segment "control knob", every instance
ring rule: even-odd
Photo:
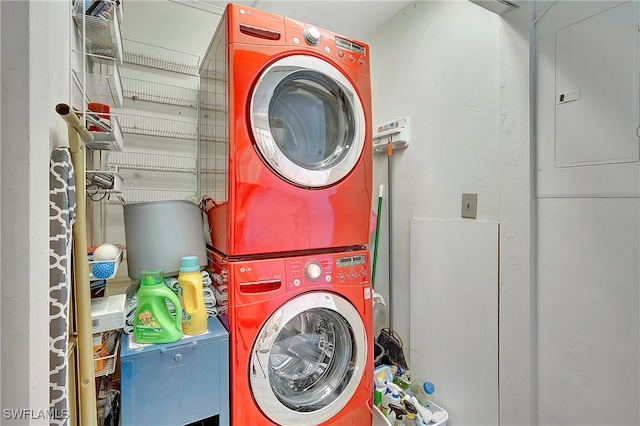
[[[313,281],[317,280],[320,276],[322,272],[320,265],[316,262],[314,261],[310,261],[305,265],[304,269],[304,273],[307,278],[312,281]]]
[[[318,29],[314,27],[308,27],[303,31],[303,35],[308,44],[312,45],[314,46],[319,44],[320,40],[320,33]]]

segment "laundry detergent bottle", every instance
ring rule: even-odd
[[[181,261],[178,278],[179,293],[182,304],[182,328],[184,333],[190,335],[195,335],[203,333],[207,331],[207,312],[204,304],[203,287],[203,281],[198,262],[197,256],[184,256]]]
[[[133,328],[135,341],[139,343],[169,343],[177,341],[182,337],[181,304],[176,294],[164,284],[164,274],[161,269],[144,270],[140,274],[140,286],[137,293],[137,306],[134,318]],[[171,313],[166,301],[174,305],[175,315]]]

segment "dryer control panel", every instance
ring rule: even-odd
[[[234,43],[243,43],[266,46],[287,46],[306,50],[310,49],[317,52],[323,57],[330,57],[343,67],[359,73],[369,74],[368,45],[362,42],[349,39],[339,34],[282,16],[243,5],[229,3],[221,22],[225,22],[232,34],[231,38]]]
[[[321,29],[285,17],[285,34],[284,36],[286,45],[302,47],[318,51],[323,56],[329,56],[346,68],[359,72],[369,73],[368,50],[369,48],[367,44],[347,38],[327,30]]]

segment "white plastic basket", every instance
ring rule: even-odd
[[[430,401],[429,402],[426,406],[429,410],[435,413],[437,411],[442,411],[445,413],[445,417],[441,420],[435,423],[431,423],[430,425],[437,426],[445,426],[447,425],[448,417],[448,412],[441,407],[434,403]]]
[[[116,259],[112,260],[106,260],[94,261],[91,254],[89,258],[88,265],[89,263],[89,280],[91,281],[107,279],[111,279],[115,277],[122,259],[122,249],[119,249],[118,255],[117,255]],[[112,267],[113,271],[110,276],[106,277],[96,277],[93,272],[94,270],[93,268],[99,264],[109,264],[110,267]]]
[[[379,408],[374,406],[373,415],[373,419],[372,426],[392,426],[384,415]],[[443,411],[445,413],[445,417],[441,420],[437,422],[433,423],[429,423],[429,426],[446,426],[448,419],[448,413],[444,409],[437,405],[431,402],[425,406],[433,412],[439,411]]]

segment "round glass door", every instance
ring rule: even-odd
[[[355,90],[347,78],[332,65],[315,57],[296,55],[281,59],[267,68],[260,77],[251,98],[250,115],[252,132],[259,151],[270,168],[283,178],[297,185],[307,187],[323,187],[338,182],[350,172],[358,161],[364,147],[365,127],[364,110]]]
[[[363,375],[367,351],[366,335],[363,322],[355,308],[342,297],[326,292],[311,292],[299,296],[287,302],[270,316],[261,329],[252,349],[249,372],[252,394],[261,410],[273,421],[281,425],[319,424],[330,419],[343,408],[353,395]]]

